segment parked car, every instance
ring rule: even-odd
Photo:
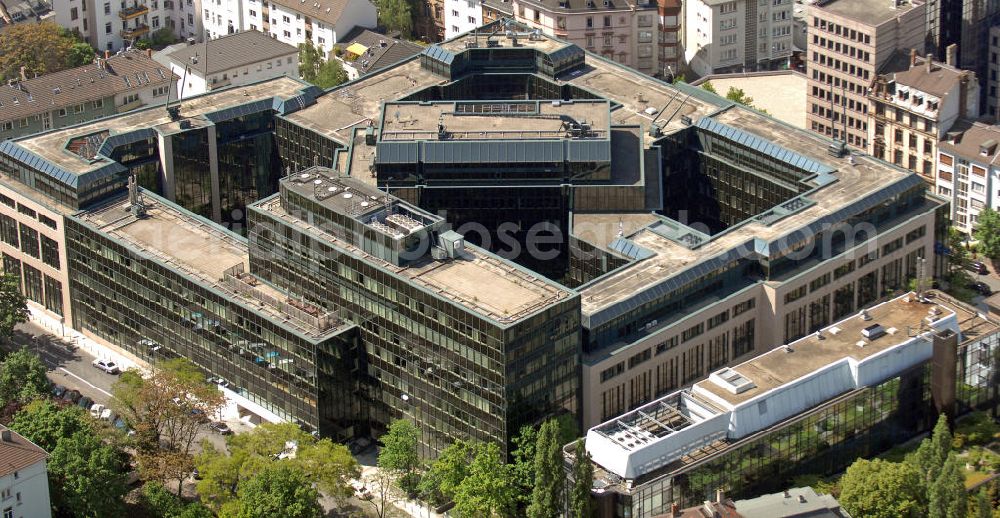
[[[105,405],[97,403],[92,406],[89,411],[91,416],[96,419],[100,418],[102,414],[106,408]]]
[[[118,366],[115,362],[108,360],[101,359],[97,359],[92,362],[93,366],[109,374],[119,374],[120,370]]]
[[[53,387],[52,394],[54,398],[62,398],[67,390],[66,386],[58,385],[58,384]]]
[[[223,422],[214,422],[210,424],[210,428],[214,431],[222,435],[229,435],[233,433],[231,429]]]
[[[192,408],[189,412],[198,422],[203,423],[208,423],[209,419],[203,410],[196,408]]]
[[[75,404],[79,401],[82,396],[80,392],[76,390],[70,390],[65,392],[62,398],[65,401]]]
[[[84,410],[89,410],[93,403],[93,399],[87,396],[83,396],[76,404]]]
[[[989,272],[986,266],[983,262],[975,261],[971,261],[966,264],[966,269],[974,272],[980,275],[988,275]]]
[[[971,288],[981,295],[988,296],[992,294],[992,290],[988,285],[983,282],[973,282],[970,286]]]

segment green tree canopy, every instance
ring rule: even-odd
[[[873,460],[859,459],[849,467],[841,480],[841,490],[839,501],[852,516],[863,516],[867,518],[915,518],[925,516],[927,504],[922,474],[916,466],[910,463],[896,463],[878,459]]]
[[[514,515],[516,487],[512,479],[510,466],[504,463],[498,445],[493,443],[479,445],[475,456],[469,467],[468,474],[462,481],[457,490],[454,499],[457,511],[463,516],[482,518],[505,517]]]
[[[9,427],[51,454],[56,447],[60,438],[70,437],[79,432],[91,433],[92,429],[82,409],[75,406],[61,408],[49,400],[36,400],[20,410]]]
[[[10,26],[0,33],[0,74],[5,80],[19,78],[21,67],[25,67],[26,74],[30,77],[54,72],[77,66],[94,60],[93,48],[87,54],[74,35],[48,20],[38,23],[21,23]]]
[[[8,355],[0,365],[0,406],[5,406],[9,401],[18,400],[24,402],[40,397],[47,396],[51,388],[51,384],[46,375],[47,369],[37,354],[23,348]]]
[[[929,487],[929,499],[928,518],[966,518],[967,512],[968,495],[966,493],[964,483],[965,479],[960,469],[954,453],[949,453],[947,459],[939,471],[937,478]]]
[[[303,79],[323,89],[334,87],[347,81],[347,74],[339,60],[335,59],[325,60],[321,49],[314,46],[311,41],[307,41],[299,45],[300,72]]]
[[[906,461],[914,465],[924,476],[924,483],[929,485],[935,481],[949,455],[951,449],[952,437],[945,414],[940,414],[930,437],[922,441],[917,450],[907,456]]]
[[[743,105],[753,107],[753,98],[747,95],[746,94],[743,89],[738,88],[731,86],[727,92],[726,97],[727,99]]]
[[[707,91],[714,93],[718,93],[715,88],[711,81],[707,81],[703,83],[702,82],[701,88]]]
[[[458,440],[443,450],[422,477],[418,489],[422,497],[436,505],[442,505],[453,500],[458,487],[467,475],[469,466],[478,447],[477,443]]]
[[[0,275],[0,340],[7,340],[12,334],[16,325],[26,322],[29,316],[26,299],[20,290],[18,277],[8,274]],[[0,66],[1,68],[4,58],[0,49]],[[0,32],[0,44],[4,33]],[[25,24],[17,24],[16,27]]]
[[[532,518],[545,518],[556,516],[562,511],[563,503],[562,497],[565,486],[565,472],[562,466],[561,446],[558,421],[552,419],[543,423],[539,430],[535,448],[536,452],[534,463],[535,479],[531,502],[527,509],[527,517]]]
[[[54,505],[59,510],[81,517],[95,517],[116,516],[122,513],[124,502],[123,498],[127,491],[125,480],[128,469],[127,457],[124,453],[105,443],[97,436],[86,430],[81,430],[68,437],[61,437],[51,454],[48,466]]]
[[[419,431],[413,423],[404,419],[398,419],[391,422],[388,431],[380,438],[383,446],[379,452],[377,462],[379,467],[395,473],[398,483],[402,489],[408,493],[414,493],[417,488],[416,471],[420,464],[420,459],[418,451]]]
[[[591,456],[586,450],[584,439],[579,439],[576,443],[574,458],[571,493],[569,497],[570,518],[590,518],[593,512],[591,494],[594,472]]]
[[[231,516],[235,518],[270,518],[278,516],[292,518],[317,518],[322,516],[322,509],[318,502],[319,493],[312,486],[310,480],[301,467],[291,463],[279,462],[267,464],[260,472],[239,483],[237,505],[228,507],[223,516]]]
[[[390,31],[398,31],[403,38],[410,38],[413,26],[412,11],[409,0],[374,0],[378,11],[378,24]]]
[[[979,241],[980,250],[988,257],[995,259],[1000,258],[1000,213],[988,207],[986,207],[980,212],[977,225],[973,236]]]

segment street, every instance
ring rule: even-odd
[[[79,391],[82,395],[90,397],[94,402],[108,406],[112,397],[112,387],[119,376],[105,373],[92,365],[95,357],[86,351],[61,340],[58,336],[52,335],[44,328],[32,322],[17,325],[10,341],[18,348],[25,347],[39,355],[43,362],[48,368],[48,377],[55,384]],[[207,430],[200,432],[195,442],[194,453],[199,452],[202,439],[208,439],[217,449],[225,450],[225,437]],[[244,423],[236,423],[226,420],[231,429],[238,430],[245,428]]]

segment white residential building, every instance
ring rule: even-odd
[[[296,46],[309,40],[328,55],[337,43],[355,27],[374,28],[377,24],[377,14],[375,6],[368,0],[280,0],[276,1],[258,0],[220,0],[242,3],[241,30],[259,30],[283,42]]]
[[[445,10],[445,38],[450,39],[462,33],[470,31],[477,27],[483,25],[483,8],[481,0],[445,0],[444,4]]]
[[[0,515],[4,518],[51,518],[51,509],[46,464],[47,454],[44,450],[18,434],[0,424]]]
[[[964,233],[971,234],[978,221],[979,214],[985,206],[1000,211],[1000,127],[960,118],[937,146],[937,170],[935,190],[940,196],[950,199],[951,218],[953,226]]]
[[[168,55],[171,69],[178,77],[177,92],[184,98],[205,93],[218,88],[250,84],[284,75],[295,78],[299,77],[298,48],[275,39],[258,31],[245,31],[209,40],[203,43],[185,46]]]
[[[691,0],[683,4],[684,23],[682,24],[685,59],[692,72],[699,76],[721,73],[766,70],[787,66],[792,53],[793,5],[792,0]]]
[[[54,21],[65,28],[78,31],[91,45],[100,50],[118,51],[140,38],[147,38],[153,33],[164,28],[170,29],[180,39],[194,38],[198,39],[202,33],[200,11],[203,0],[53,0]]]

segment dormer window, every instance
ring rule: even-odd
[[[928,109],[931,111],[936,111],[938,108],[938,101],[928,101]]]
[[[918,106],[922,105],[924,100],[922,96],[920,96],[914,95],[913,100],[913,104],[917,106]]]
[[[905,101],[909,99],[909,94],[908,90],[901,90],[897,93],[900,99]]]

